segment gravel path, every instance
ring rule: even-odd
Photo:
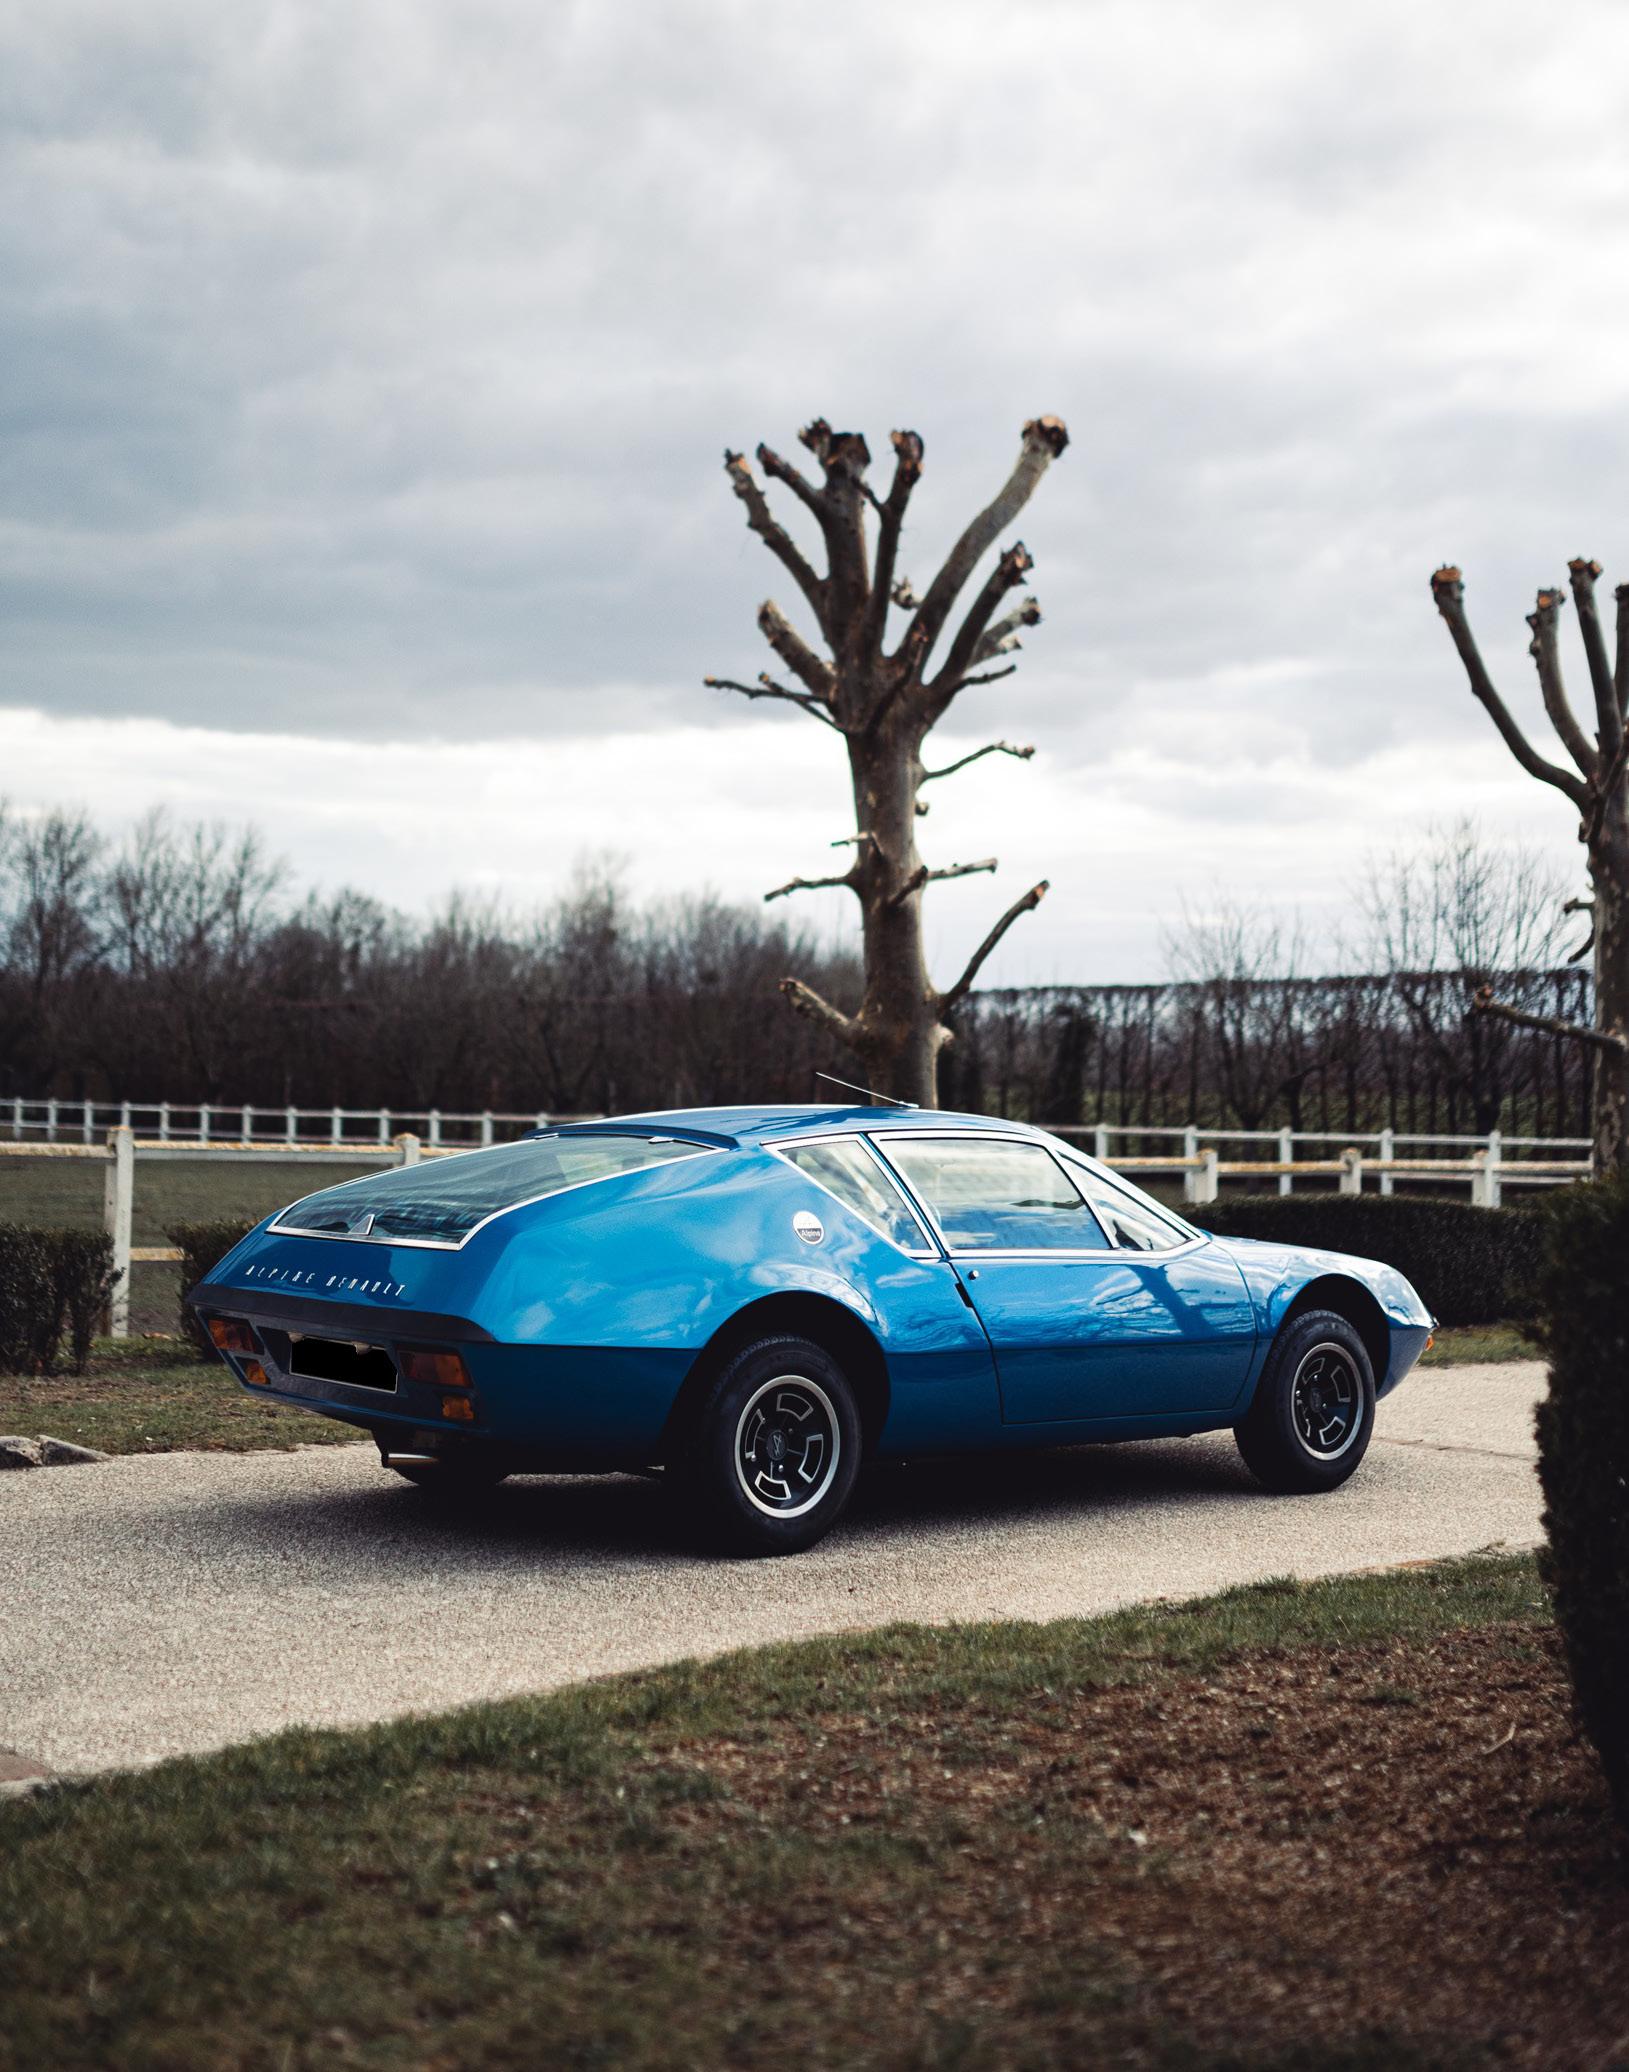
[[[344,1725],[511,1694],[688,1655],[900,1619],[932,1622],[1094,1613],[1146,1597],[1191,1595],[1275,1574],[1315,1575],[1537,1541],[1540,1520],[1530,1421],[1543,1369],[1527,1363],[1427,1370],[1381,1406],[1376,1442],[1355,1480],[1330,1498],[1271,1499],[1250,1483],[1227,1436],[880,1470],[865,1478],[851,1520],[811,1554],[774,1562],[703,1561],[670,1540],[654,1486],[639,1480],[521,1480],[502,1486],[472,1519],[438,1519],[363,1446],[241,1456],[176,1454],[0,1476],[0,1748],[66,1773],[121,1766],[218,1746],[296,1723]]]

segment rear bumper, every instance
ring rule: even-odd
[[[187,1297],[198,1316],[240,1319],[253,1327],[260,1350],[255,1356],[221,1355],[247,1394],[352,1424],[373,1434],[388,1450],[423,1451],[475,1442],[500,1448],[517,1460],[561,1469],[642,1466],[658,1458],[669,1414],[693,1359],[693,1352],[503,1344],[468,1319],[237,1289],[205,1281]],[[395,1369],[394,1387],[378,1388],[296,1373],[292,1347],[300,1336],[364,1345],[385,1352]],[[468,1391],[446,1391],[403,1375],[398,1355],[403,1349],[458,1351],[470,1378]],[[257,1360],[266,1381],[245,1379],[251,1357]]]

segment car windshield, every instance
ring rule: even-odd
[[[708,1147],[667,1137],[583,1132],[546,1136],[395,1169],[325,1189],[290,1205],[272,1226],[278,1231],[349,1237],[374,1242],[401,1240],[456,1246],[492,1215],[574,1186],[697,1155]]]

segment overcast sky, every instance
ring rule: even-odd
[[[1294,902],[1329,930],[1364,857],[1461,811],[1571,859],[1574,815],[1515,769],[1467,690],[1426,588],[1439,560],[1465,565],[1474,620],[1512,703],[1540,730],[1522,615],[1579,551],[1628,577],[1629,9],[1584,1],[1546,32],[1527,5],[1080,4],[388,2],[220,6],[217,0],[0,0],[0,789],[23,806],[73,799],[113,826],[152,802],[261,822],[306,882],[353,881],[417,907],[461,883],[527,903],[551,892],[583,849],[621,851],[635,888],[712,886],[741,897],[824,866],[849,823],[840,745],[809,721],[702,689],[703,674],[755,674],[759,599],[796,595],[743,524],[720,467],[724,446],[783,445],[817,412],[886,448],[891,426],[918,428],[928,450],[902,563],[918,584],[1013,460],[1023,419],[1056,411],[1074,438],[1021,521],[1046,622],[1028,636],[1021,673],[959,702],[951,751],[996,734],[1039,744],[1032,764],[993,760],[940,789],[922,836],[930,862],[999,852],[1003,872],[936,890],[930,933],[947,964],[1032,877],[1051,876],[1054,896],[1009,936],[989,977],[1007,981],[1148,976],[1181,898]]]

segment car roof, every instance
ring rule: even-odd
[[[1026,1131],[1029,1126],[1002,1118],[901,1106],[791,1103],[750,1106],[702,1107],[640,1113],[604,1118],[621,1126],[649,1125],[693,1130],[732,1138],[739,1142],[772,1140],[780,1136],[837,1133],[861,1128],[871,1130],[905,1126],[913,1128],[953,1126],[1005,1132]]]

